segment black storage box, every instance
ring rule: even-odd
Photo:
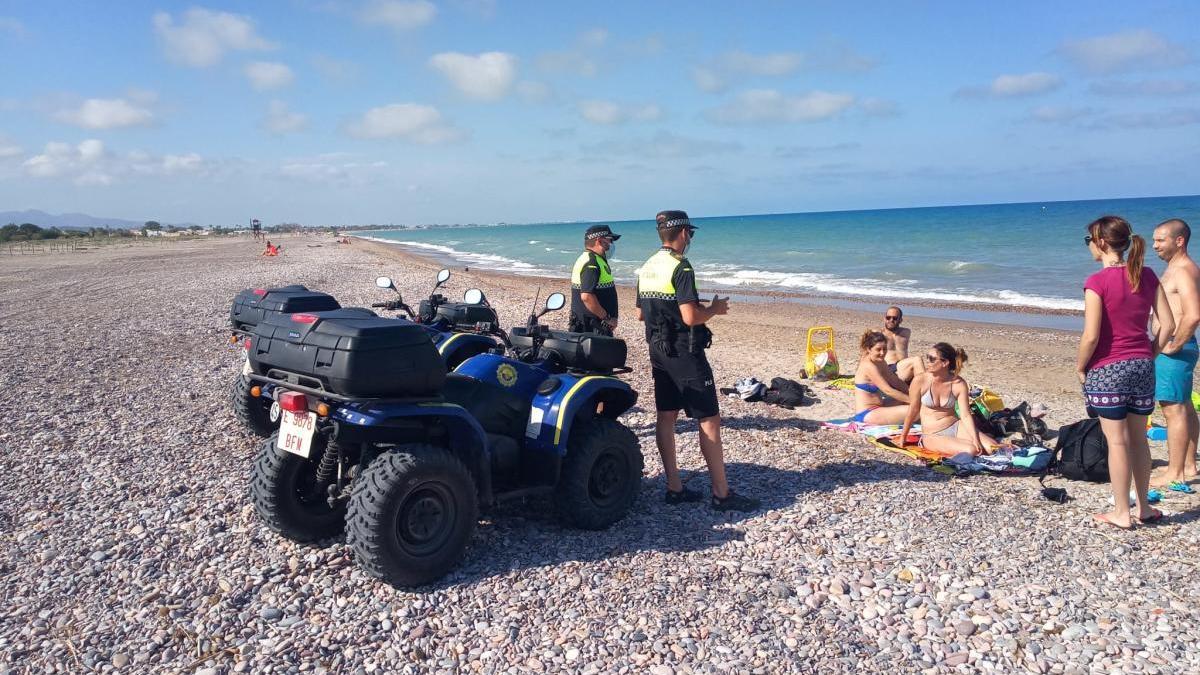
[[[493,308],[481,304],[449,303],[438,307],[436,311],[436,318],[445,320],[452,326],[464,328],[473,328],[478,323],[482,322],[498,324],[498,318]]]
[[[568,368],[590,371],[608,371],[625,367],[627,352],[626,343],[622,339],[591,333],[580,333],[542,329],[544,337],[541,349],[541,356],[553,355],[563,365]],[[526,328],[514,327],[510,334],[510,340],[514,346],[523,349],[532,347],[533,341]]]
[[[267,289],[245,289],[235,296],[230,312],[231,327],[236,330],[251,331],[253,327],[262,322],[265,315],[269,313],[289,313],[335,310],[341,308],[338,302],[332,295],[310,290],[302,285],[291,285],[282,287]]]
[[[268,314],[254,330],[249,355],[250,364],[256,373],[264,376],[272,369],[296,373],[319,381],[325,389],[337,394],[356,397],[431,398],[439,395],[446,377],[446,367],[424,326],[402,319],[377,317],[368,310],[357,308],[290,314]]]

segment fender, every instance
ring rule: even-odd
[[[443,423],[449,435],[450,450],[461,457],[471,471],[478,487],[482,504],[494,503],[491,481],[491,460],[485,433],[473,416],[460,406],[446,402],[390,403],[383,404],[363,402],[340,405],[330,418],[337,423],[337,437],[355,441],[376,441],[397,442],[394,428],[390,434],[388,429],[404,419],[435,419]]]
[[[464,354],[477,354],[488,351],[496,346],[496,341],[489,336],[473,333],[447,333],[435,343],[439,353],[448,364],[455,363],[461,363]]]
[[[572,424],[579,411],[594,406],[600,399],[606,403],[602,415],[614,419],[634,405],[638,394],[624,381],[611,376],[597,375],[580,376],[568,374],[554,375],[557,385],[551,390],[549,385],[541,387],[533,399],[526,431],[526,447],[565,457]]]

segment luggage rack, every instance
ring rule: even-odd
[[[427,403],[440,402],[444,400],[442,396],[422,397],[355,397],[338,394],[328,391],[319,379],[275,369],[270,369],[267,375],[250,374],[249,378],[253,381],[268,383],[315,396],[332,399],[344,403]],[[306,381],[317,386],[311,386],[301,383]]]

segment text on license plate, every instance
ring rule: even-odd
[[[282,450],[307,458],[309,457],[311,444],[315,429],[315,422],[316,416],[313,412],[295,413],[283,409],[277,443]]]

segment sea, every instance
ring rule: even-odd
[[[692,222],[699,228],[687,256],[693,262],[701,291],[774,290],[849,305],[905,304],[990,309],[1000,307],[1016,313],[1081,312],[1083,279],[1098,268],[1083,241],[1087,224],[1102,215],[1124,216],[1147,242],[1147,264],[1160,273],[1164,265],[1150,249],[1153,227],[1167,218],[1181,218],[1200,228],[1200,195],[1185,196],[706,217],[692,213]],[[566,277],[582,247],[582,235],[591,222],[419,227],[359,233],[455,264],[527,275]],[[611,262],[616,280],[632,283],[638,268],[659,246],[653,219],[604,222],[621,236]]]

